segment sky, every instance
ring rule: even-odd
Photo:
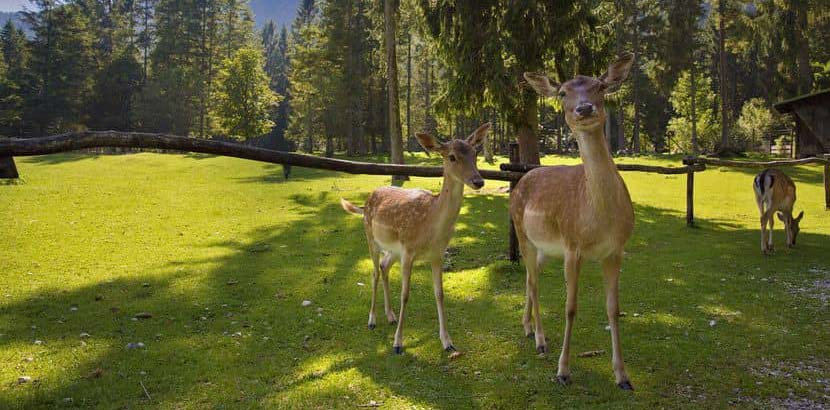
[[[28,5],[30,1],[26,0],[0,0],[0,11],[18,11],[22,10],[24,5]]]

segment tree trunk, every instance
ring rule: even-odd
[[[387,67],[388,117],[388,126],[390,142],[391,159],[391,163],[398,164],[404,164],[399,105],[399,90],[397,70],[396,45],[397,0],[384,0],[384,14],[385,28],[384,35]],[[399,181],[404,180],[406,178],[394,177],[392,181]]]
[[[517,133],[517,140],[519,147],[520,161],[525,164],[540,164],[539,147],[538,139],[536,133],[538,129],[538,99],[535,93],[530,90],[522,90],[522,105],[514,122]]]
[[[639,60],[640,55],[639,50],[639,12],[636,6],[636,1],[632,2],[634,10],[635,22],[634,26],[633,45],[634,52],[636,57],[632,69],[633,84],[632,87],[632,97],[634,106],[634,110],[632,138],[632,151],[639,154],[641,150],[640,141],[640,122],[639,79],[640,75]]]
[[[696,101],[696,94],[697,90],[696,83],[696,62],[693,58],[690,70],[691,90],[691,128],[692,136],[691,134],[692,153],[696,155],[699,153],[697,134],[697,124]]]
[[[721,100],[721,142],[720,151],[722,152],[728,149],[729,143],[728,133],[729,127],[729,120],[727,96],[726,65],[725,36],[725,0],[719,0],[719,26],[718,33],[719,73],[719,92]]]
[[[411,118],[411,112],[412,68],[411,62],[412,48],[412,35],[410,30],[409,32],[407,46],[407,83],[406,104],[407,142],[409,151],[414,150],[416,143],[413,138]]]
[[[792,2],[794,7],[796,26],[794,29],[796,39],[797,51],[798,73],[798,81],[797,88],[799,94],[806,94],[812,92],[813,80],[813,76],[810,64],[809,47],[809,43],[806,35],[808,28],[808,4],[807,0],[798,0]]]

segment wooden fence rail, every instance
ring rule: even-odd
[[[354,174],[418,176],[423,177],[442,177],[443,171],[442,167],[370,163],[328,158],[266,149],[236,143],[161,134],[107,131],[87,131],[40,138],[22,139],[0,139],[0,158],[6,157],[44,155],[96,147],[125,147],[163,149],[220,155],[265,162],[336,171]],[[487,179],[507,181],[520,179],[523,173],[489,170],[480,170],[482,177]]]

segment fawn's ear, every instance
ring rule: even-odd
[[[776,214],[779,220],[786,223],[787,222],[783,213],[781,212],[777,212]]]
[[[483,124],[476,129],[471,135],[467,137],[466,142],[472,146],[475,147],[479,145],[484,142],[487,134],[491,127],[491,122],[486,122],[488,123]]]
[[[803,217],[805,212],[801,211],[798,216],[794,218],[794,221],[797,223],[799,223]]]
[[[447,149],[446,144],[440,142],[436,138],[429,134],[423,133],[416,133],[416,137],[421,146],[428,152],[432,152],[442,154],[446,153]]]
[[[546,75],[532,72],[525,72],[523,75],[528,84],[539,94],[543,96],[550,97],[556,95],[560,84],[556,83],[552,84]]]
[[[634,54],[629,52],[622,55],[615,61],[609,65],[608,70],[598,78],[605,84],[605,92],[610,93],[615,91],[619,88],[621,84],[628,76],[634,60]]]

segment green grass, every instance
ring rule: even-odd
[[[385,408],[744,408],[775,407],[790,395],[807,404],[827,406],[830,341],[827,280],[830,273],[830,213],[825,212],[819,167],[802,167],[789,171],[798,185],[797,209],[806,210],[797,249],[786,249],[780,221],[775,234],[777,254],[765,258],[760,251],[757,213],[751,189],[752,170],[710,169],[696,177],[697,228],[685,228],[685,177],[634,173],[623,174],[636,206],[636,228],[626,252],[621,280],[622,346],[635,393],[622,392],[614,386],[609,354],[571,360],[574,383],[565,389],[553,382],[563,326],[564,292],[561,262],[550,263],[541,279],[543,316],[553,353],[541,358],[521,330],[525,270],[506,261],[507,196],[492,189],[505,184],[488,180],[485,194],[467,194],[452,246],[458,248],[444,281],[449,330],[463,356],[451,361],[441,349],[428,267],[418,264],[413,278],[403,357],[391,354],[393,327],[366,330],[371,266],[360,221],[339,209],[339,197],[361,202],[372,189],[389,183],[389,177],[359,176],[296,168],[292,180],[282,182],[281,167],[218,156],[142,154],[115,156],[57,155],[17,160],[23,181],[0,186],[0,408],[161,408],[165,409],[350,408],[375,400]],[[584,267],[571,351],[610,350],[601,280],[596,263]],[[679,158],[644,157],[621,161],[679,166]],[[438,189],[439,179],[413,178],[406,186]],[[397,264],[391,275],[396,312],[400,282]],[[545,163],[576,163],[578,158],[546,157]],[[144,342],[145,349],[126,350],[129,342]],[[151,319],[131,320],[137,312],[151,312]],[[30,383],[17,384],[22,375],[33,377]],[[300,307],[304,298],[313,301],[312,307]]]

